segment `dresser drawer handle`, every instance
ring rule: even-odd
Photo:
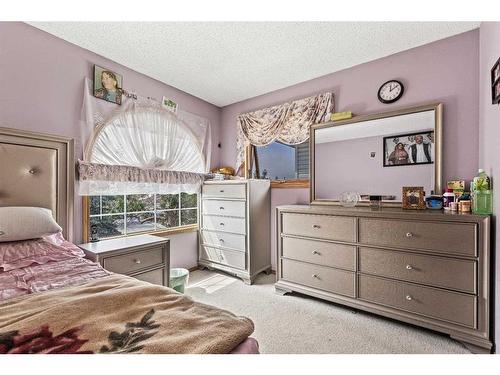
[[[407,232],[406,235],[407,238],[409,238],[413,237],[413,233],[409,232]]]
[[[220,206],[222,207],[219,207],[220,210],[224,210],[224,207]]]
[[[141,260],[139,259],[134,259],[134,263],[137,264],[141,264]]]
[[[224,190],[220,190],[220,193],[224,193]]]
[[[221,238],[218,240],[222,243],[226,242],[224,240],[224,239]]]
[[[320,279],[319,275],[318,274],[314,274],[313,273],[312,278],[319,279]]]
[[[224,226],[224,223],[222,222],[218,224],[221,226]]]
[[[414,268],[409,264],[407,265],[406,266],[407,271],[408,270],[412,270]]]
[[[321,253],[315,250],[311,252],[313,253],[311,254],[316,255],[320,255]]]
[[[406,295],[406,297],[405,297],[407,301],[411,301],[413,299],[411,295]]]
[[[315,224],[311,226],[316,229],[320,229],[322,227],[319,225]]]

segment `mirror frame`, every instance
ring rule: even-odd
[[[386,112],[357,116],[350,119],[334,122],[312,125],[310,129],[310,204],[315,205],[341,205],[340,201],[331,199],[316,199],[315,192],[315,131],[320,129],[380,119],[434,110],[435,114],[435,126],[434,133],[435,137],[434,144],[435,149],[434,172],[434,178],[435,182],[434,189],[435,192],[441,192],[442,188],[442,115],[443,107],[442,103],[433,103],[431,104],[423,105]],[[396,201],[392,202],[384,201],[383,205],[389,207],[401,207],[401,201]],[[368,206],[369,202],[360,202],[356,206]]]

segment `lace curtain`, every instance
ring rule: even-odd
[[[239,115],[237,119],[237,126],[238,130],[237,141],[237,161],[236,168],[240,168],[244,160],[245,147],[249,145],[264,146],[269,144],[276,140],[289,145],[295,145],[305,142],[309,137],[309,129],[311,125],[329,121],[331,115],[334,111],[334,97],[333,93],[325,93],[286,103],[252,112]]]
[[[163,108],[160,103],[144,98],[131,99],[125,96],[120,107],[95,98],[91,95],[91,82],[86,80],[85,85],[83,113],[89,140],[85,149],[84,160],[79,161],[79,195],[147,194],[152,193],[168,194],[182,192],[193,193],[198,192],[205,174],[209,169],[211,143],[210,138],[210,126],[207,120],[186,112],[179,111],[177,115]]]

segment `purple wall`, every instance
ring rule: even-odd
[[[0,28],[0,126],[51,133],[72,137],[76,140],[76,156],[80,157],[85,140],[81,138],[79,124],[84,77],[92,78],[93,63],[98,64],[116,71],[124,76],[124,86],[142,95],[160,98],[164,95],[176,100],[181,108],[209,119],[212,123],[213,141],[212,165],[235,165],[236,115],[329,90],[336,94],[336,111],[352,110],[356,115],[385,111],[436,101],[444,102],[444,179],[459,178],[471,179],[478,166],[478,98],[479,32],[475,30],[344,70],[225,107],[221,109],[183,92],[23,23],[10,23],[2,22]],[[172,249],[172,264],[191,267],[196,264],[196,234],[173,236]],[[393,105],[384,105],[376,99],[378,86],[390,78],[399,78],[406,84],[406,92],[402,99]],[[308,189],[274,189],[272,193],[272,216],[276,206],[282,204],[308,203]],[[75,203],[76,243],[81,239],[81,204],[78,198]],[[490,35],[483,43],[495,46]],[[222,142],[222,151],[216,148],[219,138]],[[486,159],[498,157],[491,152]],[[485,134],[494,130],[490,124]],[[275,239],[273,238],[273,254],[275,254]]]
[[[471,179],[476,173],[478,166],[478,107],[479,89],[477,80],[479,63],[479,30],[471,31],[369,62],[237,103],[222,108],[220,134],[222,142],[221,164],[234,166],[236,159],[236,118],[239,114],[279,104],[291,100],[305,97],[330,90],[335,94],[335,108],[337,112],[352,111],[355,115],[382,112],[434,102],[444,103],[443,148],[444,156],[443,177],[445,181],[449,179]],[[393,78],[399,78],[405,85],[405,95],[397,102],[390,105],[383,104],[377,100],[377,91],[382,83]],[[309,203],[309,189],[277,189],[272,191],[273,215],[275,206],[281,204]],[[275,233],[272,231],[272,258],[275,263]]]
[[[209,119],[212,126],[212,140],[214,147],[212,153],[212,165],[219,165],[219,150],[216,146],[219,140],[220,109],[200,99],[125,67],[105,58],[23,23],[0,22],[0,126],[55,134],[74,138],[76,143],[76,157],[82,158],[82,150],[85,140],[81,138],[79,124],[83,95],[84,76],[92,79],[93,64],[101,65],[123,75],[124,87],[144,96],[150,96],[160,100],[164,94],[177,102],[180,108]],[[191,267],[196,265],[196,232],[188,235],[175,236],[172,245],[176,245],[190,256],[184,254],[179,258],[184,266]],[[81,242],[81,200],[77,198],[75,202],[75,242]],[[181,265],[177,260],[177,249],[172,249],[173,264]]]
[[[292,204],[309,204],[309,189],[284,189],[278,188],[271,190],[271,259],[272,269],[276,269],[277,254],[276,225],[276,207],[281,205]]]
[[[500,105],[492,105],[491,98],[491,88],[490,69],[500,56],[500,22],[482,22],[480,30],[480,49],[479,100],[479,165],[492,177],[494,192],[494,221],[498,221],[497,217],[500,210],[500,155],[499,151],[500,137]],[[495,253],[496,263],[494,266],[496,273],[496,297],[495,301],[496,305],[495,311],[496,323],[495,328],[497,341],[500,336],[500,240],[500,228],[495,222],[492,229],[494,233],[493,238],[492,252]]]
[[[395,195],[397,200],[401,200],[402,186],[423,186],[426,194],[430,194],[434,187],[434,165],[430,164],[384,167],[383,137],[377,136],[317,144],[315,148],[315,160],[316,170],[326,172],[316,174],[316,199],[338,199],[341,193],[347,191],[356,191],[361,194],[378,195]],[[376,152],[375,157],[370,156],[371,151]]]
[[[444,180],[460,178],[469,179],[475,175],[478,164],[478,86],[477,81],[479,57],[479,30],[471,31],[379,59],[237,103],[222,108],[221,137],[222,141],[221,160],[223,164],[234,166],[236,159],[235,141],[236,137],[236,115],[243,113],[278,104],[289,100],[301,98],[330,90],[335,94],[335,108],[337,112],[351,111],[356,115],[388,111],[433,102],[444,102]],[[399,78],[405,85],[405,94],[398,102],[388,105],[380,103],[377,98],[377,91],[382,83],[393,78]]]

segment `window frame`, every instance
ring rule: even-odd
[[[160,212],[173,211],[179,211],[179,222],[180,224],[181,216],[180,212],[183,210],[190,210],[197,209],[197,223],[182,226],[178,226],[161,230],[140,231],[136,232],[128,233],[121,235],[106,237],[101,240],[105,240],[115,238],[122,238],[147,234],[165,237],[169,235],[192,232],[196,232],[199,227],[200,197],[198,194],[196,207],[192,207],[184,208],[180,207],[173,209],[161,209]],[[82,238],[85,243],[90,242],[90,220],[91,216],[90,211],[90,196],[82,196]],[[126,198],[124,204],[124,211],[116,214],[104,214],[109,215],[132,214],[153,212],[155,216],[155,224],[156,222],[156,198],[155,201],[155,206],[153,211],[136,211],[126,212]],[[179,194],[179,207],[181,203],[180,192]],[[126,220],[124,220],[124,228],[126,228]],[[91,215],[95,217],[100,215]],[[125,198],[128,195],[124,194]]]
[[[279,180],[271,180],[271,188],[310,188],[310,177],[307,179],[301,179]],[[245,157],[243,162],[241,166],[244,172],[244,178],[247,179],[251,178],[251,174],[253,166],[254,152],[254,145],[247,145],[245,148]],[[309,160],[310,166],[309,174],[312,166],[311,154]],[[309,147],[311,147],[309,139]]]

